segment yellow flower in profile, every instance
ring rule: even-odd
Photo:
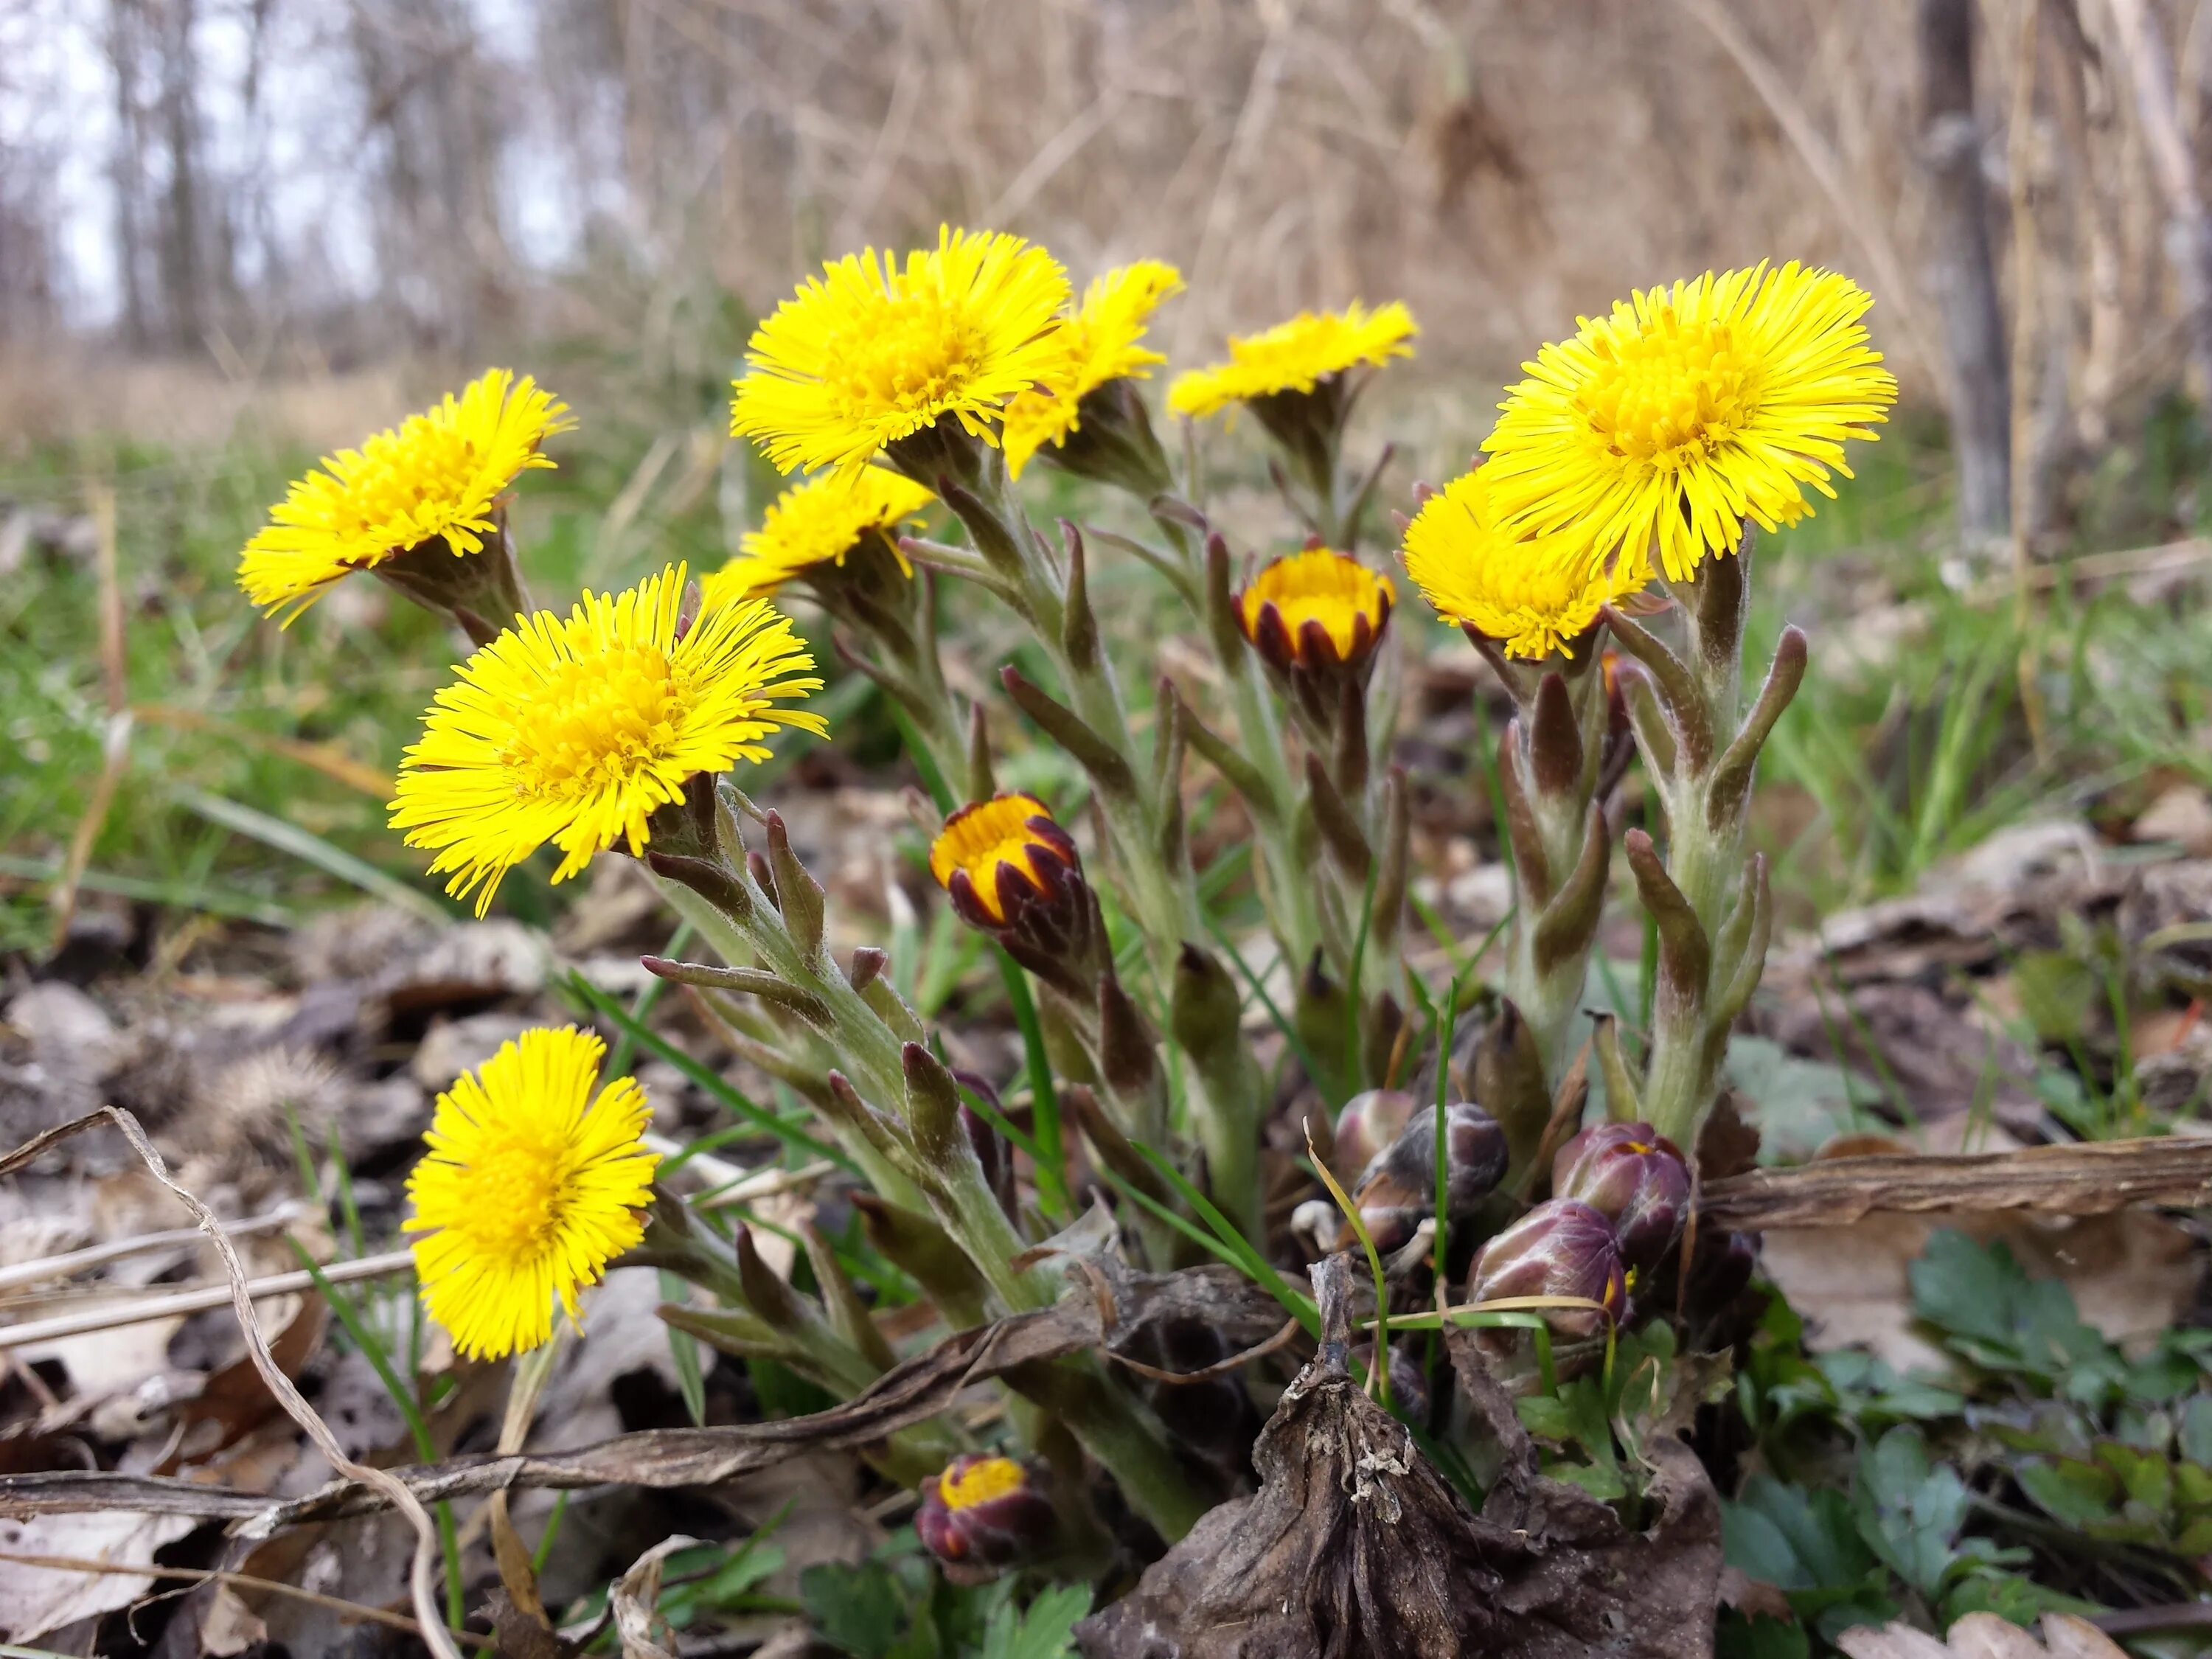
[[[1843,442],[1873,437],[1898,389],[1860,322],[1872,298],[1847,276],[1791,263],[1704,276],[1638,293],[1602,318],[1581,319],[1573,339],[1542,347],[1483,447],[1492,458],[1483,470],[1506,515],[1544,531],[1580,524],[1600,549],[1656,561],[1670,581],[1686,579],[1706,556],[1735,550],[1747,517],[1770,531],[1811,511],[1804,485],[1832,498],[1831,469],[1849,477]]]
[[[254,605],[289,623],[327,587],[352,571],[369,569],[420,544],[441,539],[456,556],[476,553],[495,527],[493,504],[524,470],[554,466],[540,451],[544,439],[573,425],[562,404],[526,376],[494,368],[434,407],[367,440],[359,450],[341,450],[296,482],[243,550],[237,581]]]
[[[438,1097],[423,1158],[407,1182],[414,1211],[406,1225],[425,1304],[465,1358],[501,1358],[547,1341],[556,1302],[574,1322],[578,1317],[578,1291],[599,1279],[609,1262],[639,1243],[658,1158],[641,1145],[651,1112],[637,1081],[627,1076],[597,1088],[605,1047],[600,1037],[570,1028],[527,1030]]]
[[[1407,307],[1394,301],[1369,312],[1355,301],[1341,313],[1304,313],[1255,336],[1230,337],[1228,362],[1182,374],[1170,388],[1169,406],[1173,412],[1193,418],[1206,418],[1234,403],[1287,392],[1310,393],[1322,380],[1364,364],[1378,367],[1396,357],[1410,357],[1418,327]]]
[[[1522,532],[1504,523],[1489,484],[1494,461],[1459,477],[1428,499],[1404,532],[1403,552],[1407,574],[1442,617],[1498,642],[1507,657],[1535,658],[1558,649],[1571,656],[1571,642],[1595,623],[1600,606],[1640,589],[1649,580],[1649,567],[1635,562],[1609,574],[1585,534],[1577,532]]]
[[[458,898],[477,890],[477,915],[483,915],[504,873],[547,842],[563,853],[556,883],[580,872],[594,854],[624,841],[634,856],[645,848],[650,813],[680,797],[690,776],[769,757],[763,740],[781,726],[824,732],[820,715],[777,704],[820,690],[811,658],[786,618],[762,599],[704,606],[687,633],[677,627],[686,571],[678,564],[618,596],[586,594],[565,619],[547,610],[522,620],[472,655],[426,714],[422,738],[405,752],[389,820],[413,847],[437,849],[432,873],[453,872],[447,891]]]
[[[908,575],[912,568],[897,545],[896,529],[912,520],[935,498],[930,489],[886,469],[870,466],[848,478],[834,473],[807,480],[784,492],[765,512],[761,528],[743,536],[739,557],[705,579],[704,590],[708,605],[766,595],[811,568],[842,564],[869,537],[879,537]]]
[[[903,263],[872,249],[832,262],[760,324],[748,344],[749,374],[734,384],[731,432],[754,439],[771,461],[785,472],[833,469],[851,477],[884,447],[950,416],[971,435],[995,445],[1001,404],[1044,378],[1060,360],[1053,321],[1070,296],[1065,270],[1045,251],[1015,235],[940,228],[937,248],[909,252]]]
[[[1155,308],[1184,287],[1180,271],[1158,260],[1142,260],[1109,271],[1091,281],[1075,313],[1061,321],[1055,335],[1062,361],[1036,387],[1015,396],[1004,410],[1004,444],[1009,473],[1018,478],[1030,458],[1045,444],[1061,445],[1079,424],[1082,398],[1115,379],[1149,378],[1151,366],[1165,362],[1164,356],[1141,345]]]
[[[1269,562],[1237,597],[1237,616],[1244,635],[1270,663],[1285,671],[1295,665],[1317,669],[1358,662],[1370,651],[1386,625],[1395,601],[1395,587],[1388,576],[1373,571],[1347,556],[1318,545]]]

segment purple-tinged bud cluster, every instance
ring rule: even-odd
[[[1370,1090],[1353,1096],[1343,1108],[1334,1124],[1334,1154],[1331,1161],[1339,1175],[1348,1182],[1355,1180],[1397,1139],[1419,1103],[1415,1097],[1401,1090]]]
[[[1644,1123],[1605,1123],[1581,1132],[1559,1150],[1553,1164],[1553,1196],[1580,1200],[1600,1212],[1613,1224],[1623,1260],[1629,1267],[1648,1271],[1656,1267],[1680,1237],[1688,1211],[1692,1188],[1687,1165],[1676,1146]]]
[[[923,1486],[915,1526],[918,1538],[934,1557],[964,1577],[986,1576],[1036,1559],[1052,1547],[1056,1531],[1056,1512],[1031,1470],[1023,1462],[1005,1456],[966,1455],[957,1458]]]
[[[1478,1304],[1521,1297],[1571,1297],[1598,1304],[1603,1309],[1569,1307],[1538,1310],[1554,1330],[1565,1336],[1595,1335],[1602,1322],[1619,1318],[1626,1300],[1626,1273],[1613,1224],[1598,1210],[1580,1200],[1556,1198],[1539,1205],[1486,1243],[1474,1262],[1468,1297]]]
[[[1507,1169],[1510,1154],[1504,1130],[1485,1109],[1471,1102],[1455,1102],[1445,1107],[1446,1211],[1449,1218],[1464,1218],[1499,1184]],[[1391,1201],[1427,1213],[1434,1209],[1436,1109],[1432,1105],[1412,1115],[1390,1146],[1370,1163],[1362,1177],[1358,1196],[1364,1206]]]

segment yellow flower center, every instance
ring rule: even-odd
[[[981,371],[988,344],[969,310],[935,293],[880,294],[832,331],[824,343],[821,379],[842,415],[862,419],[890,410],[913,413],[956,399]]]
[[[948,1509],[957,1512],[992,1502],[1018,1492],[1026,1482],[1026,1473],[1019,1462],[1006,1457],[991,1457],[969,1463],[963,1468],[948,1468],[939,1478],[939,1495]]]
[[[978,900],[995,921],[1006,920],[999,892],[999,869],[1010,865],[1024,882],[1036,885],[1028,849],[1043,843],[1029,824],[1030,818],[1050,816],[1042,801],[1025,794],[1006,794],[971,805],[951,815],[931,848],[930,864],[933,878],[948,888],[954,873],[964,871],[973,883]]]
[[[574,799],[637,775],[659,758],[675,744],[686,690],[668,655],[653,646],[611,645],[591,659],[562,661],[535,697],[527,718],[518,721],[502,758],[520,798]]]
[[[558,1234],[567,1204],[567,1171],[561,1146],[512,1131],[475,1156],[466,1174],[469,1206],[447,1224],[477,1256],[514,1263],[534,1261],[545,1255]]]
[[[1742,432],[1759,411],[1759,358],[1738,344],[1733,327],[1726,322],[1680,320],[1673,307],[1662,307],[1641,332],[1602,357],[1576,402],[1598,437],[1617,456],[1668,472],[1697,463]]]

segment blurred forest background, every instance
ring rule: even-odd
[[[2029,531],[2064,525],[2069,484],[2212,351],[2212,243],[2197,184],[2212,136],[2212,9],[2195,0],[14,0],[0,11],[0,319],[11,441],[97,430],[204,442],[252,407],[320,442],[401,408],[407,364],[472,365],[555,342],[601,346],[646,386],[724,379],[748,318],[826,255],[925,235],[942,219],[1038,236],[1081,275],[1139,253],[1178,261],[1192,285],[1169,329],[1178,360],[1304,305],[1404,297],[1423,322],[1422,374],[1481,406],[1529,348],[1630,286],[1776,255],[1840,265],[1877,295],[1876,332],[1917,402],[1954,415],[1966,525],[1995,534],[2009,519],[2006,453],[2026,446]]]
[[[582,417],[514,509],[541,593],[627,580],[669,558],[718,566],[776,482],[726,431],[726,392],[755,318],[826,256],[931,238],[942,220],[1042,239],[1077,279],[1139,255],[1173,259],[1190,281],[1154,331],[1178,368],[1302,307],[1404,298],[1422,324],[1418,359],[1380,379],[1364,418],[1400,444],[1382,501],[1462,470],[1517,362],[1632,288],[1771,257],[1834,264],[1876,295],[1870,326],[1905,385],[1904,405],[1841,502],[1784,538],[1770,605],[1820,624],[1815,674],[1767,763],[1778,888],[1796,918],[1892,890],[2005,825],[2055,813],[2124,841],[2139,818],[2212,849],[2202,479],[2211,455],[2197,404],[2212,382],[2212,0],[0,0],[0,945],[59,939],[81,890],[270,918],[315,884],[420,874],[381,826],[381,790],[447,659],[434,628],[356,584],[288,633],[259,626],[232,585],[237,550],[294,475],[495,362],[538,374]],[[896,736],[856,684],[837,763],[893,758]],[[1254,444],[1209,434],[1207,465],[1263,487]],[[1407,611],[1451,690],[1462,647]],[[1255,488],[1241,539],[1281,532]],[[282,801],[275,828],[240,809]]]

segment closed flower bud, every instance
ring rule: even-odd
[[[951,896],[956,910],[969,924],[996,936],[1015,958],[1052,984],[1087,1001],[1095,995],[1104,944],[1095,898],[1083,878],[1078,848],[1042,801],[1027,793],[1002,793],[959,809],[948,818],[929,849],[931,873]]]
[[[1505,1172],[1510,1157],[1504,1131],[1486,1110],[1472,1102],[1455,1102],[1445,1108],[1446,1218],[1464,1218],[1498,1185]],[[1358,1197],[1363,1206],[1389,1203],[1411,1206],[1425,1213],[1434,1211],[1436,1110],[1432,1105],[1411,1116],[1391,1145],[1370,1164],[1362,1178]]]
[[[1389,621],[1395,591],[1389,577],[1367,568],[1354,558],[1314,544],[1300,552],[1271,562],[1235,599],[1238,626],[1271,667],[1285,673],[1298,668],[1316,672],[1365,665]]]
[[[984,1577],[1039,1557],[1053,1545],[1057,1515],[1032,1471],[1022,1462],[1002,1455],[960,1455],[924,1486],[915,1523],[917,1536],[932,1554],[965,1579]]]
[[[1559,1149],[1553,1160],[1553,1196],[1578,1200],[1597,1209],[1613,1224],[1624,1261],[1631,1267],[1650,1268],[1667,1253],[1680,1233],[1692,1194],[1687,1166],[1674,1145],[1643,1123],[1607,1123],[1581,1132]]]
[[[1353,1096],[1346,1104],[1334,1124],[1334,1155],[1330,1161],[1339,1174],[1348,1180],[1357,1180],[1378,1156],[1395,1141],[1418,1104],[1415,1097],[1401,1090],[1369,1090]]]
[[[1480,1303],[1510,1297],[1552,1296],[1579,1297],[1602,1304],[1603,1315],[1593,1309],[1564,1308],[1540,1310],[1548,1325],[1565,1336],[1594,1335],[1602,1321],[1619,1317],[1626,1302],[1626,1282],[1620,1255],[1611,1223],[1592,1206],[1573,1199],[1555,1199],[1540,1205],[1486,1243],[1474,1263],[1469,1300]]]

